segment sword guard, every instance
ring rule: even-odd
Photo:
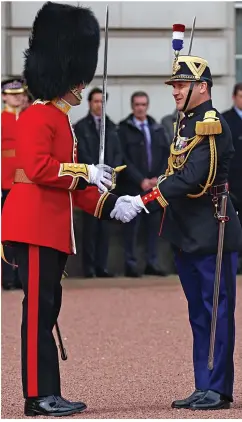
[[[125,169],[127,166],[128,165],[121,165],[123,166],[118,166],[113,169],[116,173],[118,173]]]
[[[223,216],[218,214],[216,217],[217,217],[217,218],[220,222],[224,222],[225,223],[229,221],[231,219],[227,216]]]

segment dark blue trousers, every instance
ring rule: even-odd
[[[193,335],[193,358],[195,381],[195,386],[197,389],[206,390],[210,389],[226,396],[231,400],[233,395],[234,370],[233,357],[235,338],[235,327],[234,316],[236,296],[236,276],[238,256],[237,252],[231,253],[225,253],[223,256],[217,322],[215,347],[214,358],[214,369],[211,371],[207,369],[208,361],[210,333],[212,310],[215,272],[216,259],[216,255],[206,255],[206,256],[177,252],[175,258],[178,272],[184,292],[188,302],[189,318]]]

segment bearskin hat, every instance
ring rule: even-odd
[[[93,13],[89,9],[70,5],[47,2],[43,6],[38,12],[35,18],[29,40],[29,47],[25,52],[24,76],[29,90],[35,98],[39,98],[43,100],[50,100],[65,95],[69,90],[82,83],[89,84],[93,78],[96,69],[98,57],[98,51],[100,40],[100,30],[98,22]]]

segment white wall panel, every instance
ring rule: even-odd
[[[226,2],[198,1],[189,2],[183,1],[176,1],[138,2],[122,1],[122,27],[131,28],[166,28],[170,29],[174,23],[183,23],[190,29],[193,21],[194,15],[197,17],[196,24],[196,28],[222,28],[226,27]]]
[[[149,38],[110,38],[109,43],[108,68],[108,74],[114,76],[134,76],[138,75],[145,76],[152,76],[169,75],[172,67],[173,53],[169,39]],[[198,38],[194,40],[193,53],[207,59],[209,63],[213,75],[227,75],[227,70],[228,52],[226,39],[214,38]],[[12,73],[17,74],[22,72],[23,64],[23,51],[28,47],[28,37],[20,37],[14,36],[12,39]],[[104,41],[102,38],[99,54],[99,58],[96,75],[102,75],[103,69],[103,61]],[[184,55],[188,51],[184,49]]]
[[[14,75],[18,75],[22,74],[23,70],[24,56],[24,51],[28,46],[28,37],[19,37],[15,36],[11,38],[11,60],[12,66],[11,73]]]
[[[109,42],[108,71],[109,75],[123,75],[127,76],[136,75],[169,75],[171,71],[173,58],[174,57],[171,45],[171,40],[167,38],[134,38],[110,38]],[[207,59],[214,75],[223,75],[227,73],[227,47],[226,39],[214,38],[197,38],[194,42],[192,52],[196,55],[203,57]],[[99,54],[99,61],[96,74],[101,75],[103,71],[104,40],[102,38]],[[190,43],[185,38],[185,47]],[[187,46],[182,54],[187,54]]]
[[[31,27],[34,19],[37,12],[42,6],[45,2],[34,1],[26,2],[12,2],[11,7],[11,18],[13,27],[24,28]],[[105,13],[107,2],[100,2],[95,1],[91,2],[79,2],[81,6],[91,8],[95,14],[99,22],[102,27],[104,26],[105,18]],[[121,2],[110,2],[109,5],[109,28],[121,26]],[[78,2],[70,1],[66,1],[62,2],[60,1],[57,3],[64,3],[73,5],[77,6]]]
[[[6,67],[7,69],[6,62],[6,35],[4,30],[1,30],[1,73],[2,75],[6,75]]]
[[[169,51],[169,45],[168,40],[155,38],[110,38],[109,43],[108,68],[108,73],[111,75],[155,75],[163,73],[169,73],[171,66],[171,51]],[[103,62],[104,40],[102,39],[99,55],[99,61],[97,71],[97,76],[103,73]]]
[[[22,1],[18,2],[15,1],[11,2],[11,21],[12,27],[25,28],[31,27],[33,23],[35,16],[37,12],[42,6],[45,2],[35,1]],[[75,5],[78,3],[76,2],[71,2],[71,1],[67,3],[69,3]]]
[[[227,20],[226,13],[227,7],[225,2],[212,2],[204,1],[188,2],[164,1],[150,2],[146,1],[138,2],[123,1],[121,2],[113,1],[109,3],[110,19],[110,27],[135,28],[166,28],[170,29],[174,23],[179,22],[183,23],[190,29],[195,14],[197,18],[196,28],[222,28],[226,27]],[[33,1],[28,2],[22,1],[19,2],[13,1],[11,5],[12,13],[12,27],[30,27],[37,12],[45,2]],[[90,1],[92,2],[80,2],[81,5],[89,7],[93,10],[102,26],[104,26],[106,2]],[[65,1],[61,2],[76,5],[79,2]]]
[[[92,9],[94,13],[98,20],[101,27],[104,28],[105,25],[106,9],[107,4],[109,7],[109,28],[116,28],[121,27],[121,12],[122,2],[114,1],[109,2],[107,1],[91,1],[89,2],[80,2],[80,5],[84,7],[88,7]]]

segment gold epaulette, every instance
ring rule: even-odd
[[[196,122],[196,126],[195,131],[196,135],[205,136],[221,134],[222,132],[222,128],[221,123],[218,117],[216,117],[216,113],[215,109],[210,111],[206,112],[202,122]]]

